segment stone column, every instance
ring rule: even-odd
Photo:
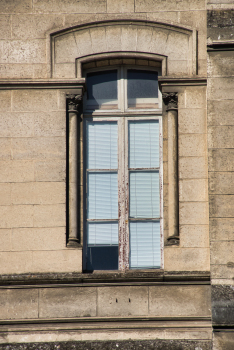
[[[75,248],[81,246],[80,242],[79,231],[79,192],[79,181],[78,177],[79,161],[79,154],[78,150],[80,132],[79,133],[80,125],[80,108],[82,101],[82,95],[68,94],[66,95],[67,101],[67,110],[69,121],[69,176],[69,235],[68,240],[67,247]]]
[[[169,235],[167,239],[168,245],[179,245],[179,211],[178,170],[178,94],[173,92],[168,93],[162,93],[164,103],[166,106],[167,115],[168,131],[168,217]]]

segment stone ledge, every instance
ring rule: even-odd
[[[210,284],[210,272],[197,271],[191,272],[166,272],[162,270],[152,271],[135,271],[121,272],[115,271],[107,272],[81,273],[49,273],[27,274],[20,274],[0,275],[0,286],[29,285],[54,284],[76,284],[111,283],[109,284],[118,283],[167,283],[172,282],[179,283],[183,282],[188,283],[196,282],[204,284]]]

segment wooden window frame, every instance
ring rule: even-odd
[[[96,72],[118,69],[118,109],[103,109],[91,110],[87,108],[86,95],[84,99],[83,120],[84,118],[83,128],[85,128],[85,120],[102,121],[117,121],[118,125],[118,147],[119,155],[118,178],[118,189],[121,185],[121,190],[119,193],[118,203],[123,207],[125,214],[118,218],[119,222],[119,271],[124,271],[129,270],[129,215],[128,217],[129,189],[128,148],[128,121],[133,120],[159,120],[159,126],[160,132],[159,136],[160,148],[160,162],[159,166],[160,190],[160,217],[156,219],[160,220],[160,236],[161,266],[158,268],[149,268],[149,270],[163,268],[163,220],[163,172],[162,149],[163,144],[162,133],[162,100],[160,91],[158,88],[158,94],[159,108],[155,109],[133,108],[135,109],[127,108],[127,70],[131,69],[148,70],[153,72],[157,71],[159,76],[161,72],[159,68],[132,65],[120,66],[109,66],[86,70],[85,75],[90,72]],[[83,206],[82,220],[83,224],[81,228],[84,248],[83,253],[83,266],[85,266],[86,250],[86,231],[85,227],[86,217],[86,190],[83,186],[84,191],[82,195],[84,199]],[[85,180],[86,171],[84,165],[84,171],[82,177]],[[86,143],[85,138],[81,142]],[[82,158],[85,159],[85,153]],[[82,180],[83,184],[87,182]]]

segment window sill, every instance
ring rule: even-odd
[[[127,272],[113,271],[96,271],[93,273],[49,273],[27,274],[22,274],[0,275],[0,288],[4,288],[7,286],[18,286],[53,285],[81,285],[79,286],[95,284],[99,285],[104,284],[149,284],[186,283],[204,284],[210,283],[210,273],[205,271],[183,272],[167,272],[161,269],[154,270],[132,270]]]

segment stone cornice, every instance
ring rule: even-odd
[[[1,275],[0,278],[0,288],[13,288],[16,286],[20,288],[25,286],[30,287],[45,285],[55,286],[56,285],[68,285],[72,286],[76,285],[111,284],[111,285],[115,284],[138,284],[166,284],[170,283],[175,284],[210,284],[210,273],[201,271],[187,272],[166,272],[162,270],[155,270],[150,272],[144,271],[133,271],[123,272],[117,271],[102,273],[104,272],[84,273],[44,273]]]
[[[163,87],[166,92],[166,88],[169,87],[177,87],[196,86],[206,86],[207,84],[207,78],[205,77],[176,77],[164,76],[160,76],[158,79],[159,83],[159,87],[162,92],[162,89]]]

